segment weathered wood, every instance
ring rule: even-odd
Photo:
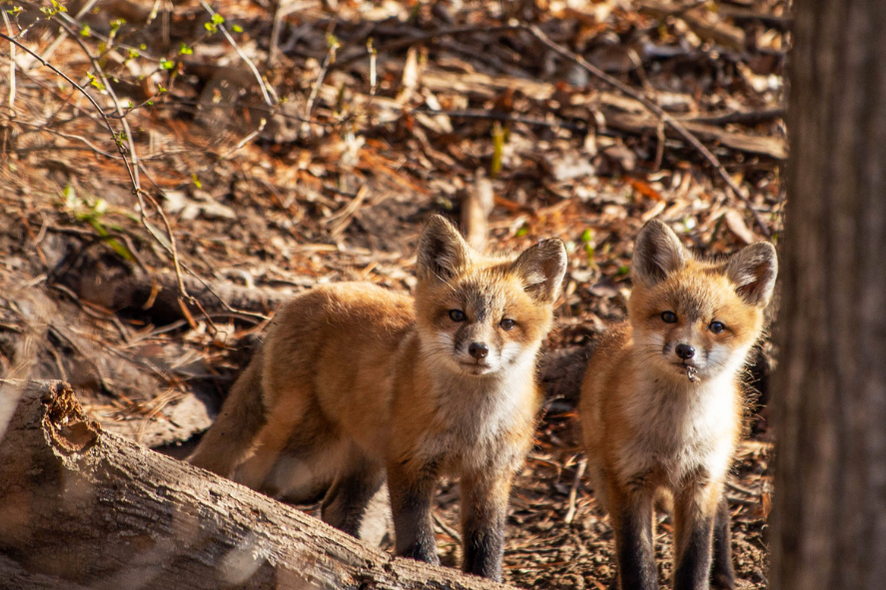
[[[818,588],[864,590],[883,589],[886,578],[886,265],[883,260],[886,241],[886,70],[885,10],[882,3],[853,0],[840,1],[804,0],[794,3],[795,22],[789,119],[791,146],[788,185],[789,204],[784,247],[783,297],[779,320],[781,354],[773,391],[777,442],[776,489],[773,522],[771,589],[787,590]]]
[[[741,152],[765,155],[778,160],[785,160],[788,154],[786,142],[782,138],[756,135],[746,133],[726,131],[716,126],[689,120],[679,119],[687,130],[706,143],[716,143]],[[656,134],[659,124],[656,119],[648,115],[624,113],[606,112],[605,117],[607,125],[616,129],[633,134]],[[666,127],[665,132],[669,138],[683,139],[672,129]]]
[[[72,588],[213,589],[222,587],[300,589],[380,588],[385,589],[449,588],[458,590],[503,589],[508,587],[455,571],[395,557],[370,547],[298,511],[228,480],[156,453],[104,431],[84,415],[69,386],[61,382],[4,382],[0,384],[22,390],[20,401],[0,441],[0,587],[11,581],[16,589]]]

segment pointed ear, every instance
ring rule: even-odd
[[[726,266],[725,272],[727,276],[736,286],[736,291],[747,303],[760,307],[767,306],[773,294],[778,268],[777,255],[774,246],[767,242],[759,242],[747,246],[731,257]]]
[[[675,233],[666,225],[658,220],[651,220],[642,229],[636,240],[633,254],[631,275],[634,282],[641,282],[649,286],[653,286],[665,278],[668,274],[684,267],[690,256]]]
[[[565,247],[561,239],[544,240],[524,251],[512,265],[512,272],[521,276],[524,282],[526,292],[542,303],[553,304],[559,296],[560,289],[566,270],[567,260]]]
[[[417,256],[417,274],[419,279],[447,281],[458,275],[463,271],[470,259],[470,251],[469,247],[454,225],[438,214],[429,219],[422,232],[420,239]]]

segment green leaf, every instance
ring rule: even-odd
[[[235,33],[243,33],[243,28],[240,26],[235,24],[231,26],[231,30]]]
[[[217,13],[212,16],[212,23],[216,25],[220,25],[224,23],[225,22],[225,18],[219,14]]]
[[[529,232],[529,226],[525,224],[519,228],[516,233],[516,237],[522,237],[528,234]]]
[[[624,276],[628,274],[630,270],[628,266],[624,265],[618,268],[617,274],[620,276]]]
[[[193,174],[192,175],[192,180],[194,184],[197,189],[202,189],[202,184],[195,173]]]
[[[91,36],[91,29],[89,25],[85,23],[81,29],[80,34],[83,37],[87,38]]]
[[[193,53],[193,49],[184,43],[180,43],[179,54],[182,55],[192,55]]]
[[[87,76],[89,80],[89,84],[101,91],[105,90],[104,84],[100,81],[91,73],[87,71]]]
[[[161,59],[159,64],[161,69],[168,70],[172,70],[175,66],[175,62],[164,58],[161,58]]]
[[[585,243],[591,242],[593,238],[593,232],[590,228],[586,228],[583,232],[581,236],[581,241]]]

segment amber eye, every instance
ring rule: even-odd
[[[454,309],[449,311],[449,316],[453,322],[462,322],[466,320],[466,316],[464,312],[458,309]]]
[[[676,314],[670,311],[666,311],[661,314],[662,320],[666,323],[677,323],[677,318]]]
[[[716,334],[723,332],[726,328],[725,324],[719,321],[713,321],[709,326],[710,331]]]
[[[507,318],[503,318],[500,323],[500,327],[504,330],[508,331],[514,328],[516,324],[515,320]]]

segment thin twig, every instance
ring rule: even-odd
[[[98,57],[94,55],[84,42],[79,34],[73,31],[67,23],[59,22],[60,26],[68,31],[69,34],[81,48],[89,59],[98,74],[104,88],[114,105],[116,111],[119,116],[125,113],[113,89],[109,80],[100,64]],[[133,167],[133,175],[134,193],[144,211],[144,205],[138,171],[138,157],[132,133],[128,122],[124,117],[120,118],[126,136],[125,139],[131,156]]]
[[[626,95],[642,103],[644,107],[661,119],[678,133],[682,138],[696,149],[717,171],[728,187],[749,209],[761,231],[765,237],[771,237],[771,230],[753,207],[748,197],[744,195],[741,189],[730,176],[714,154],[678,121],[671,116],[655,103],[638,92],[589,63],[585,59],[550,39],[537,25],[522,25],[521,28],[529,32],[543,44],[560,55],[574,62],[593,75]]]
[[[458,545],[462,545],[463,543],[462,539],[459,533],[449,526],[435,513],[432,514],[435,523],[440,529],[454,540]]]
[[[16,80],[16,47],[14,44],[10,44],[10,50],[9,97],[9,106],[11,113],[11,117],[15,117],[15,110]],[[12,28],[6,10],[2,10],[3,19],[8,33],[11,37],[13,34]]]
[[[92,151],[97,154],[113,160],[120,158],[109,152],[102,150],[89,141],[87,138],[77,135],[69,134],[55,130],[46,126],[46,124],[38,124],[20,121],[18,124],[27,127],[33,128],[34,132],[22,132],[22,135],[29,133],[45,132],[67,139],[79,141],[83,143]],[[64,146],[53,145],[48,147],[52,149],[63,149]]]
[[[568,122],[560,120],[549,121],[526,117],[516,116],[505,112],[497,111],[490,111],[478,109],[458,110],[451,111],[443,110],[437,110],[424,107],[418,107],[411,110],[415,112],[425,113],[431,115],[444,115],[451,118],[476,119],[480,119],[507,122],[520,123],[533,126],[546,127],[558,127],[572,131],[583,132],[587,131],[587,125]]]
[[[574,480],[569,495],[567,512],[564,518],[565,524],[571,524],[576,514],[576,504],[578,487],[586,469],[587,465],[587,457],[578,462]]]
[[[238,55],[247,65],[253,73],[258,83],[265,101],[269,107],[274,107],[275,105],[271,98],[267,87],[259,71],[250,58],[245,55],[234,39],[227,30],[223,23],[217,25]],[[204,0],[200,0],[201,5],[212,17],[217,14]]]
[[[97,0],[87,0],[87,1],[72,19],[66,13],[58,13],[63,18],[67,17],[74,26],[78,26],[82,17],[92,10],[97,2]],[[43,59],[50,59],[54,54],[57,49],[64,41],[70,33],[66,30],[62,30],[49,46],[42,54]]]
[[[48,68],[61,77],[84,95],[100,114],[122,158],[135,192],[139,191],[138,184],[135,174],[129,160],[126,156],[126,150],[123,146],[112,126],[109,119],[100,106],[85,89],[56,67],[44,60],[36,53],[15,39],[3,33],[0,33],[0,38],[4,39],[20,48],[36,59],[44,66]]]
[[[335,62],[338,45],[336,41],[332,40],[329,45],[329,49],[322,65],[317,78],[314,83],[310,94],[307,100],[303,117],[306,121],[310,122],[312,109],[320,88],[329,69]],[[330,38],[337,22],[337,19],[331,23],[327,37]]]

